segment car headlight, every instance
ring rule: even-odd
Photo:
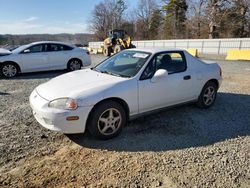
[[[77,109],[78,105],[77,106],[77,101],[75,99],[67,98],[58,98],[60,99],[56,99],[50,102],[48,105],[50,108],[62,109],[67,110],[73,110]]]

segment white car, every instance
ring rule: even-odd
[[[30,96],[30,103],[36,120],[44,127],[53,130],[69,134],[74,133],[81,133],[88,129],[93,136],[102,139],[108,139],[117,135],[121,132],[122,128],[130,119],[168,107],[190,102],[196,102],[201,108],[207,108],[213,105],[215,101],[217,92],[222,80],[221,73],[221,69],[217,63],[206,63],[192,56],[188,52],[181,50],[132,49],[128,49],[121,52],[105,60],[94,68],[77,71],[59,76],[37,87]]]
[[[0,73],[4,76],[9,78],[15,76],[19,73],[35,72],[39,71],[60,70],[67,69],[71,71],[81,69],[81,67],[90,65],[91,63],[90,59],[89,54],[86,50],[79,48],[75,46],[60,42],[49,42],[43,41],[45,42],[40,42],[32,43],[28,45],[21,46],[17,48],[10,52],[6,50],[0,49]]]

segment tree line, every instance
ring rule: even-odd
[[[12,46],[28,44],[33,42],[40,41],[61,41],[73,44],[80,44],[84,46],[87,46],[89,42],[96,40],[93,34],[86,34],[82,33],[84,34],[37,34],[17,35],[0,35],[0,46],[6,46],[4,45]]]
[[[107,36],[109,30],[116,29],[125,29],[134,39],[139,40],[170,39],[188,39],[211,38],[237,38],[250,37],[250,0],[159,0],[139,0],[135,8],[131,10],[129,8],[126,0],[103,0],[97,4],[92,12],[90,29],[95,33],[97,40],[104,40]]]

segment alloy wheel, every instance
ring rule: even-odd
[[[108,108],[110,109],[105,110],[101,115],[98,120],[98,128],[101,134],[106,135],[110,135],[115,133],[119,128],[121,126],[122,118],[121,114],[117,109],[113,108]]]
[[[17,73],[17,69],[14,65],[10,64],[6,64],[8,65],[4,65],[2,68],[2,72],[4,76],[8,77],[12,77],[16,75]]]
[[[210,86],[208,87],[207,87],[204,93],[203,98],[204,104],[208,106],[212,104],[214,102],[215,96],[215,88],[211,86]]]
[[[72,62],[71,60],[70,67],[71,72],[72,71],[76,70],[80,70],[81,69],[81,65],[79,61],[77,60],[73,60]]]

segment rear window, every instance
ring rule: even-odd
[[[50,44],[50,50],[48,51],[69,51],[73,49],[72,47],[66,45],[56,44]]]
[[[66,51],[72,50],[74,48],[66,45],[61,45],[63,46],[63,50]]]

